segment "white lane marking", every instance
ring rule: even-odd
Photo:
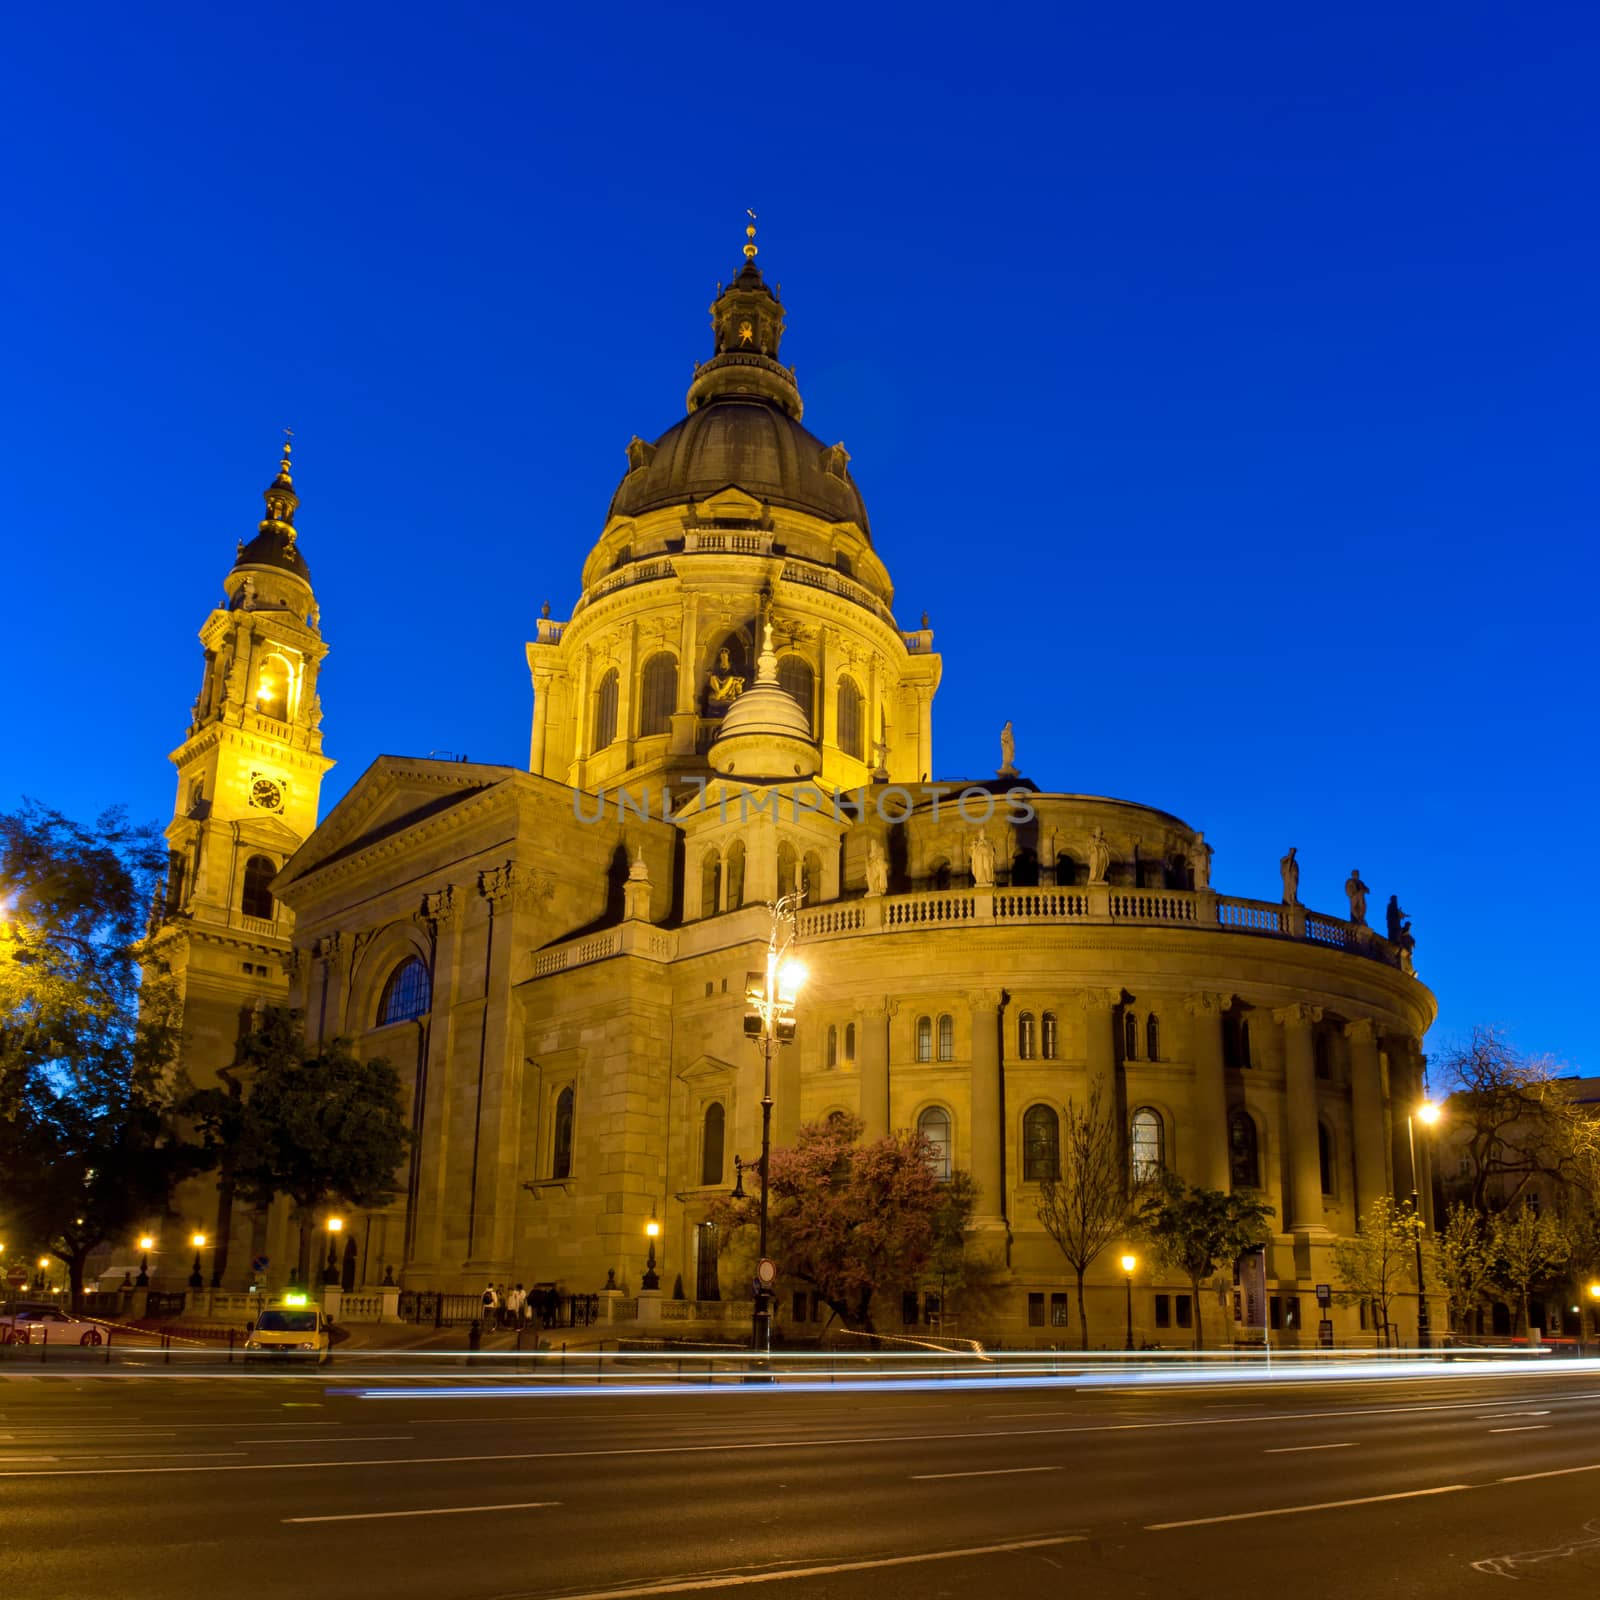
[[[1084,1535],[1066,1535],[891,1557],[886,1557],[720,1577],[699,1577],[567,1595],[562,1600],[635,1600],[639,1597],[688,1593],[701,1593],[719,1589],[748,1586],[798,1579],[1049,1548],[1084,1542]]]
[[[1550,1409],[1530,1410],[1508,1411],[1480,1415],[1478,1420],[1486,1420],[1520,1416],[1541,1416],[1550,1414]]]
[[[1600,1463],[1592,1464],[1562,1469],[1553,1469],[1540,1472],[1504,1477],[1498,1480],[1501,1483],[1513,1483],[1593,1471],[1600,1471]]]
[[[1056,1472],[1062,1470],[1059,1466],[1037,1466],[1003,1469],[975,1470],[943,1473],[910,1475],[910,1481],[932,1481],[950,1479]]]
[[[1483,1485],[1456,1484],[1433,1488],[1259,1510],[1146,1525],[1146,1531],[1160,1531],[1296,1514],[1414,1498],[1434,1496],[1466,1490]]]
[[[1533,1424],[1510,1427],[1506,1427],[1487,1430],[1491,1434],[1502,1434],[1525,1431],[1542,1431],[1552,1426],[1547,1424]]]
[[[53,1455],[5,1455],[0,1457],[0,1463],[22,1462],[27,1463],[56,1462],[59,1458]]]
[[[1291,1447],[1278,1447],[1266,1449],[1263,1453],[1271,1454],[1280,1453],[1295,1453],[1356,1447],[1353,1442],[1317,1444]]]
[[[561,1502],[524,1502],[518,1503],[362,1513],[322,1515],[282,1518],[283,1524],[307,1524],[418,1517],[438,1515],[495,1512],[556,1507]]]
[[[275,1447],[285,1445],[341,1446],[353,1442],[399,1442],[412,1440],[414,1435],[396,1435],[392,1436],[347,1436],[336,1438],[325,1436],[313,1438],[292,1438],[244,1439],[232,1441],[235,1443],[261,1447]]]

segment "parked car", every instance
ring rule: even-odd
[[[50,1302],[18,1302],[0,1311],[0,1344],[73,1344],[89,1346],[104,1344],[106,1333],[101,1325],[85,1319],[75,1318]]]
[[[331,1322],[319,1308],[313,1306],[283,1305],[262,1310],[244,1346],[246,1362],[276,1359],[308,1360],[320,1364],[330,1360],[331,1338]]]

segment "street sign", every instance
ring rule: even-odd
[[[1327,1284],[1316,1284],[1315,1289],[1315,1295],[1319,1306],[1326,1307],[1331,1304],[1331,1286]]]
[[[7,1274],[7,1282],[15,1287],[26,1287],[28,1280],[28,1274],[26,1268],[20,1267],[14,1267]]]
[[[264,1272],[268,1269],[270,1262],[268,1257],[264,1255],[260,1255],[253,1258],[252,1265],[253,1272],[258,1273]]]
[[[1324,1319],[1319,1322],[1318,1339],[1319,1347],[1330,1349],[1334,1347],[1333,1324],[1331,1320]]]
[[[760,1283],[765,1287],[769,1287],[774,1283],[776,1276],[775,1264],[769,1259],[763,1258],[758,1265],[757,1276]]]

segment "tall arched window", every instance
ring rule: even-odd
[[[722,866],[720,853],[712,847],[702,856],[701,871],[701,915],[707,917],[716,915],[719,909],[722,880]]]
[[[821,884],[822,880],[820,855],[813,851],[807,851],[804,857],[802,866],[801,887],[804,903],[808,905],[815,904],[821,897]]]
[[[1159,1021],[1155,1012],[1147,1015],[1146,1026],[1146,1058],[1151,1061],[1160,1061]]]
[[[1319,1120],[1318,1125],[1318,1150],[1321,1191],[1324,1196],[1330,1196],[1335,1193],[1334,1184],[1333,1142],[1327,1125]]]
[[[640,713],[639,732],[641,737],[669,733],[670,721],[676,705],[678,671],[676,657],[670,652],[662,651],[649,656],[642,669],[640,683]]]
[[[856,1026],[854,1022],[846,1023],[844,1034],[844,1054],[843,1058],[846,1065],[853,1065],[856,1058]]]
[[[739,909],[743,904],[746,852],[744,842],[736,839],[730,845],[727,853],[725,895],[725,908],[730,911]]]
[[[1062,852],[1058,854],[1055,870],[1055,881],[1058,886],[1069,886],[1087,881],[1087,869],[1081,867],[1069,853]]]
[[[838,1064],[838,1030],[836,1024],[829,1024],[826,1030],[825,1039],[825,1068],[834,1069]]]
[[[619,690],[619,674],[615,667],[606,670],[601,678],[595,694],[594,729],[593,750],[598,751],[603,750],[615,741],[617,733]]]
[[[1143,1107],[1136,1111],[1131,1120],[1130,1154],[1131,1176],[1135,1185],[1148,1182],[1158,1177],[1165,1166],[1164,1137],[1164,1124],[1160,1114],[1150,1107]]]
[[[378,1006],[377,1025],[382,1026],[415,1019],[428,1011],[430,1003],[430,987],[427,968],[420,958],[412,954],[401,961],[390,974],[384,985]]]
[[[1231,1187],[1235,1189],[1260,1188],[1260,1176],[1257,1132],[1254,1120],[1246,1110],[1237,1107],[1229,1117],[1229,1150]]]
[[[1035,1016],[1030,1012],[1023,1012],[1018,1016],[1017,1046],[1019,1059],[1026,1060],[1034,1059],[1035,1053]]]
[[[1058,1027],[1056,1015],[1046,1011],[1041,1018],[1041,1054],[1044,1060],[1057,1060],[1058,1048]]]
[[[266,856],[256,855],[247,859],[244,869],[240,911],[246,916],[271,921],[276,914],[271,884],[278,870],[274,862]]]
[[[716,1185],[722,1183],[725,1127],[725,1111],[721,1102],[713,1102],[706,1108],[703,1120],[702,1143],[701,1184],[706,1185]]]
[[[932,887],[936,890],[948,890],[951,886],[951,870],[950,863],[945,858],[939,858],[930,866],[930,876]]]
[[[575,1092],[569,1084],[561,1090],[556,1099],[552,1140],[551,1177],[557,1179],[570,1178],[572,1174]]]
[[[1123,1020],[1124,1046],[1124,1059],[1131,1061],[1137,1058],[1139,1033],[1136,1014],[1130,1010],[1124,1014]]]
[[[840,677],[837,689],[837,744],[842,753],[857,759],[863,759],[863,696],[854,681],[848,677]]]
[[[779,845],[777,862],[778,870],[778,893],[780,898],[794,894],[797,886],[797,852],[791,843],[785,841]]]
[[[941,1014],[938,1020],[938,1059],[942,1062],[952,1061],[954,1057],[954,1030],[953,1017],[949,1014]]]
[[[282,656],[274,654],[266,657],[261,661],[256,692],[256,709],[260,714],[279,720],[287,720],[293,679],[289,664]]]
[[[918,1131],[931,1147],[928,1164],[937,1180],[947,1181],[951,1174],[951,1126],[949,1113],[941,1107],[933,1106],[923,1111],[918,1120]]]
[[[815,677],[812,667],[804,658],[793,654],[780,657],[778,668],[778,684],[796,700],[804,712],[808,723],[815,732]]]
[[[1059,1118],[1051,1106],[1034,1105],[1025,1113],[1023,1124],[1024,1152],[1024,1180],[1036,1182],[1059,1177]]]
[[[919,1016],[915,1026],[915,1057],[918,1062],[928,1062],[932,1060],[932,1020],[927,1016]]]

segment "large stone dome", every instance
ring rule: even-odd
[[[712,496],[732,486],[773,505],[812,514],[831,522],[852,522],[869,534],[866,510],[840,449],[825,444],[777,404],[761,397],[721,395],[698,407],[642,453],[648,458],[625,475],[612,500],[610,517],[628,517]]]

